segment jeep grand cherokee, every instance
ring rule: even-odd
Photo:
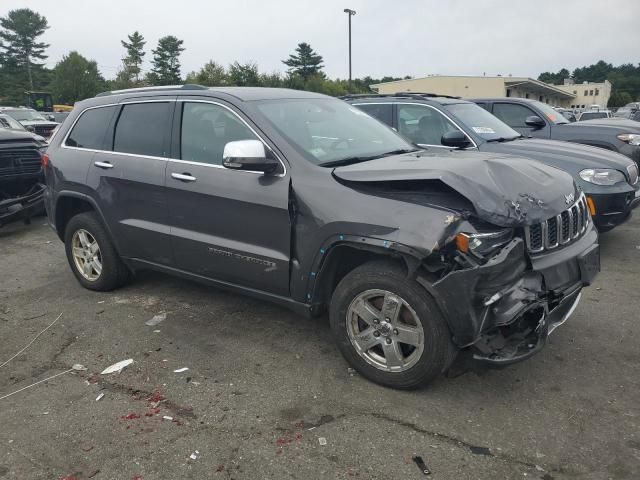
[[[584,196],[567,173],[520,157],[464,151],[429,152],[418,149],[381,123],[343,101],[313,93],[280,89],[184,86],[112,92],[79,103],[51,142],[46,159],[47,207],[50,223],[65,244],[69,264],[78,281],[88,289],[111,290],[123,284],[136,269],[152,268],[276,302],[311,316],[327,308],[338,347],[352,366],[372,381],[398,388],[411,388],[426,383],[447,369],[460,349],[493,366],[525,359],[542,348],[549,332],[568,318],[578,302],[584,285],[589,285],[600,267],[597,237]],[[554,227],[558,244],[555,249],[545,243]]]

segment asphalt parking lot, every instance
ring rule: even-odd
[[[0,397],[82,363],[88,370],[61,376],[0,400],[0,478],[31,479],[227,479],[421,479],[640,479],[640,333],[638,288],[640,253],[640,216],[601,238],[603,272],[585,294],[573,317],[554,333],[547,348],[533,359],[504,370],[442,379],[421,391],[399,392],[377,386],[350,372],[331,340],[327,319],[307,320],[276,306],[156,273],[142,273],[127,287],[112,293],[94,293],[81,288],[68,268],[62,244],[40,217],[31,225],[13,225],[0,229],[0,364],[11,357],[62,313],[62,317],[17,358],[0,368]],[[130,357],[135,362],[119,374],[97,375],[107,366]],[[433,473],[426,478],[411,459],[420,454]],[[144,323],[162,312],[167,318],[154,327]]]

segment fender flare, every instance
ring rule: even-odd
[[[60,199],[65,198],[76,198],[85,201],[91,205],[93,209],[99,216],[102,223],[106,230],[108,235],[116,250],[120,254],[119,246],[103,213],[94,198],[89,195],[79,192],[68,190],[62,190],[56,193],[53,216],[55,220]],[[56,230],[60,239],[64,242],[64,232],[61,232],[57,224],[56,225]]]
[[[318,303],[318,296],[322,289],[322,280],[331,256],[341,247],[345,246],[355,249],[368,251],[383,256],[395,256],[402,259],[407,267],[408,275],[415,275],[420,265],[421,261],[431,253],[427,251],[422,252],[394,241],[360,235],[338,234],[326,239],[315,256],[310,268],[306,285],[304,302],[311,303]]]

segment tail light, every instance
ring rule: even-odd
[[[47,153],[43,153],[41,156],[41,164],[43,168],[47,168],[49,166],[50,158],[48,154]]]

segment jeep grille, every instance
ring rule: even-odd
[[[569,208],[560,214],[541,223],[525,227],[525,239],[529,251],[533,253],[537,253],[556,248],[565,245],[582,236],[586,230],[590,220],[590,215],[585,195],[581,194],[578,200]]]

